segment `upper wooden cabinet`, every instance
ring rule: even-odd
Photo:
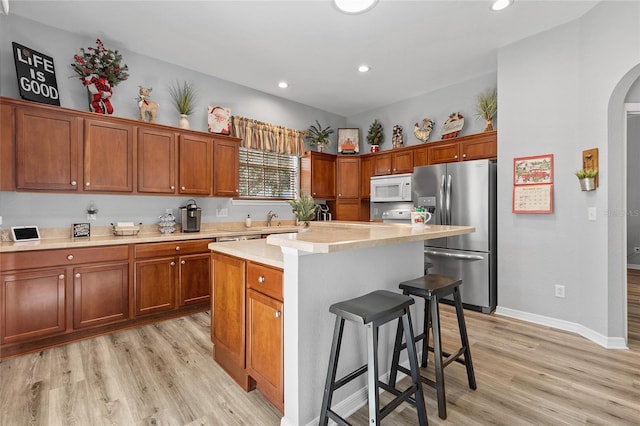
[[[21,106],[16,108],[15,122],[16,178],[16,188],[30,190],[79,191],[79,144],[81,120],[75,115],[64,111],[46,110]]]
[[[429,164],[434,164],[459,161],[460,155],[460,146],[458,142],[450,142],[452,143],[438,144],[433,146],[429,146],[427,149],[428,154]]]
[[[360,156],[360,197],[366,199],[370,199],[370,179],[373,175],[372,162],[372,158],[369,156]]]
[[[177,166],[176,155],[176,143],[175,132],[159,129],[144,127],[138,128],[137,153],[137,191],[145,193],[170,194],[176,194],[176,170]]]
[[[497,133],[493,131],[491,132],[486,132],[475,135],[460,138],[460,149],[462,161],[466,161],[480,159],[493,159],[497,158]]]
[[[240,139],[236,139],[228,140],[219,138],[215,138],[213,148],[213,196],[235,197],[239,195],[239,145]]]
[[[89,192],[133,192],[133,158],[134,130],[133,126],[123,123],[114,123],[102,120],[84,119],[84,152],[83,156],[84,172],[83,190]]]
[[[212,165],[213,143],[212,138],[188,134],[183,134],[179,136],[179,185],[178,190],[179,194],[211,195],[212,191]]]
[[[390,152],[386,153],[378,153],[373,156],[373,175],[376,176],[384,175],[388,175],[392,173],[392,160],[391,153]]]
[[[11,191],[15,190],[15,146],[14,142],[15,138],[15,107],[5,104],[0,104],[0,190],[5,191]]]
[[[300,181],[301,191],[304,193],[320,199],[335,199],[336,189],[336,156],[331,154],[322,153],[314,151],[307,151],[300,161]]]
[[[413,166],[416,167],[428,165],[428,151],[426,145],[422,145],[413,149]]]
[[[412,173],[414,165],[413,156],[413,150],[401,150],[403,151],[392,152],[392,174]]]
[[[358,199],[360,196],[360,161],[359,157],[345,157],[339,156],[336,161],[337,177],[337,199]]]

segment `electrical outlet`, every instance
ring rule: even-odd
[[[221,209],[216,209],[216,216],[219,217],[227,217],[228,215],[228,209],[226,208],[219,208]]]
[[[591,221],[596,221],[597,216],[597,212],[596,207],[589,207],[588,210],[588,220]]]
[[[634,247],[633,252],[636,253],[640,253],[640,247]]]
[[[555,296],[559,298],[565,298],[565,286],[563,285],[555,285]]]

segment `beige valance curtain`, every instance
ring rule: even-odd
[[[244,117],[232,116],[232,135],[239,138],[243,139],[241,145],[246,148],[270,152],[274,152],[300,156],[304,153],[304,140],[305,131],[285,128],[285,127],[262,122]]]

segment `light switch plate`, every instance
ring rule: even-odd
[[[588,220],[591,221],[596,221],[597,217],[597,211],[595,207],[589,207],[588,210]]]

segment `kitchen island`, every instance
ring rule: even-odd
[[[413,227],[402,224],[327,222],[313,222],[309,231],[295,234],[270,235],[265,242],[255,241],[209,244],[212,251],[242,258],[244,252],[249,260],[280,268],[283,272],[283,311],[282,316],[284,365],[284,414],[281,425],[304,425],[318,421],[335,317],[329,311],[330,304],[381,289],[397,291],[399,282],[423,275],[424,269],[423,240],[472,233],[475,228],[464,226],[437,226]],[[363,330],[348,324],[344,331],[344,342],[338,370],[339,376],[366,363],[365,336]],[[345,386],[334,394],[334,409],[346,417],[366,402],[366,376]],[[380,328],[380,370],[388,373],[396,324]],[[412,319],[415,325],[422,322],[423,306],[420,300],[412,308]]]

